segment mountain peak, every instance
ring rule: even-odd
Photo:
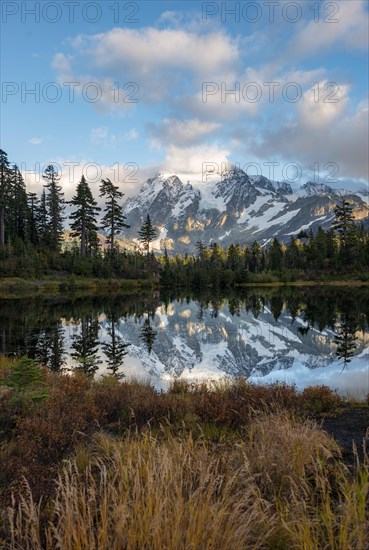
[[[302,189],[306,191],[306,192],[309,196],[316,195],[326,195],[337,194],[335,193],[337,192],[327,185],[323,183],[317,183],[309,181],[310,182],[308,182],[302,186]]]
[[[222,182],[226,181],[235,180],[240,181],[240,180],[244,181],[245,179],[247,180],[249,179],[247,175],[241,168],[237,167],[234,167],[230,169],[224,172],[223,172],[221,180]]]

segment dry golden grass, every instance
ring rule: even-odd
[[[312,423],[294,419],[286,413],[261,413],[249,427],[244,436],[234,443],[211,443],[203,438],[194,440],[191,435],[175,436],[167,427],[155,436],[147,431],[116,438],[100,433],[93,436],[92,444],[79,446],[71,460],[65,461],[58,478],[54,495],[46,502],[34,502],[26,481],[7,512],[9,539],[4,548],[30,550],[59,548],[63,550],[177,550],[304,549],[367,550],[369,538],[368,521],[369,468],[367,462],[357,467],[354,474],[348,472],[341,459],[339,449],[333,440]]]
[[[336,412],[343,402],[326,387],[309,388],[300,395],[295,388],[282,385],[256,386],[242,380],[212,385],[175,383],[168,393],[158,393],[152,387],[134,382],[120,382],[112,378],[95,381],[87,378],[48,374],[34,365],[25,370],[0,359],[0,548],[8,550],[66,550],[245,549],[368,550],[369,532],[368,527],[369,463],[364,451],[364,461],[348,469],[335,442],[313,422],[305,420],[307,414]],[[34,389],[34,381],[39,381],[42,394]]]

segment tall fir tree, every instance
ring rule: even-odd
[[[27,225],[28,209],[26,187],[23,177],[17,165],[14,165],[12,172],[10,183],[8,206],[8,215],[9,219],[7,224],[13,237],[17,237],[25,241],[27,238],[28,231]]]
[[[201,263],[204,259],[204,255],[205,247],[204,243],[200,238],[196,243],[197,256],[197,260]]]
[[[96,235],[98,228],[96,217],[100,210],[93,196],[90,188],[84,176],[83,175],[77,187],[75,195],[69,203],[70,204],[76,207],[76,210],[69,215],[73,223],[71,224],[72,234],[73,237],[78,237],[80,241],[80,252],[82,256],[86,256],[90,251],[96,247]]]
[[[353,212],[353,205],[346,199],[343,198],[336,206],[334,210],[335,218],[332,226],[339,236],[341,257],[345,261],[349,261],[352,259],[354,243],[356,236],[356,230]]]
[[[46,192],[45,187],[42,191],[40,201],[37,208],[36,213],[36,224],[38,232],[39,239],[41,244],[47,246],[50,240],[49,235],[50,233],[48,224],[47,203]]]
[[[0,247],[5,246],[5,222],[6,198],[9,184],[10,168],[8,157],[6,152],[0,149]]]
[[[270,269],[274,271],[280,271],[282,268],[283,257],[283,253],[282,248],[277,238],[274,238],[269,252],[270,256],[269,260],[270,262]]]
[[[100,228],[107,231],[107,237],[106,242],[109,246],[111,256],[116,248],[116,236],[124,229],[130,227],[125,222],[126,218],[123,213],[123,210],[120,202],[124,195],[124,193],[120,191],[118,187],[113,184],[110,179],[103,180],[102,178],[100,188],[100,197],[104,197],[106,206],[104,210],[105,214],[102,219]]]
[[[60,251],[64,230],[63,223],[64,219],[63,214],[65,206],[64,201],[64,195],[61,187],[58,183],[61,176],[54,165],[51,164],[46,167],[42,178],[46,181],[45,187],[47,192],[46,195],[46,201],[48,221],[48,244],[52,250]]]
[[[250,257],[249,268],[251,272],[257,272],[260,270],[261,264],[261,246],[258,242],[254,241],[251,248]]]
[[[139,240],[143,245],[148,257],[150,253],[150,243],[155,240],[157,236],[157,232],[153,226],[150,217],[148,213],[144,222],[140,228],[138,232],[138,236]]]
[[[34,245],[38,245],[40,241],[39,237],[38,216],[40,205],[40,201],[36,193],[30,192],[27,196],[27,202],[28,206],[27,211],[28,218],[27,222],[28,228],[28,235],[30,242]]]

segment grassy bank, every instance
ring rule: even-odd
[[[18,278],[0,279],[0,298],[14,297],[23,297],[36,294],[54,295],[62,293],[81,291],[91,292],[91,293],[103,291],[118,291],[131,292],[150,288],[154,285],[150,279],[118,279],[88,278],[72,276],[66,276],[64,277],[50,277],[37,280]]]
[[[0,362],[0,547],[12,549],[139,549],[214,549],[283,548],[366,550],[369,533],[368,526],[369,462],[364,452],[360,465],[354,454],[351,465],[344,462],[338,443],[320,428],[314,419],[339,414],[342,408],[353,406],[343,402],[333,391],[323,387],[309,388],[301,393],[288,386],[255,386],[241,380],[212,386],[175,383],[168,393],[159,393],[148,385],[132,382],[120,382],[111,377],[95,381],[78,376],[52,375],[24,358],[20,364],[3,358]]]

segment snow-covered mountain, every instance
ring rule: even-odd
[[[341,196],[345,196],[354,203],[355,219],[363,220],[369,217],[369,198],[363,193],[355,193],[345,190],[333,189],[327,185],[308,182],[295,193],[288,183],[272,181],[262,176],[248,176],[242,169],[234,169],[225,173],[219,182],[191,184],[182,182],[177,175],[160,174],[150,179],[142,186],[137,195],[127,200],[124,206],[124,210],[130,229],[125,233],[125,237],[132,241],[137,238],[137,232],[147,214],[151,216],[152,224],[158,228],[159,236],[153,247],[159,251],[166,245],[168,249],[178,252],[194,251],[196,242],[200,239],[207,243],[213,240],[226,245],[233,242],[250,243],[255,240],[265,242],[274,237],[284,240],[304,229],[328,228],[333,218],[333,210]]]

